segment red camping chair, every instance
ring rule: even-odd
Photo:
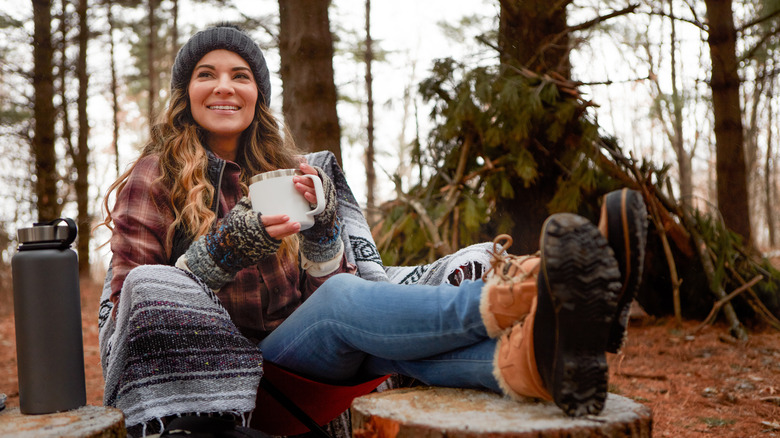
[[[268,361],[264,361],[263,366],[264,372],[257,395],[256,408],[252,416],[250,427],[272,435],[281,436],[296,435],[312,431],[323,437],[331,437],[322,427],[330,422],[349,408],[354,398],[370,393],[390,376],[386,376],[352,386],[333,385],[314,381],[288,371]]]

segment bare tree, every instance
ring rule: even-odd
[[[116,175],[118,178],[120,174],[119,139],[119,124],[118,115],[119,111],[118,90],[118,77],[116,69],[116,56],[114,35],[115,23],[112,8],[113,4],[112,0],[106,0],[106,12],[107,16],[110,52],[109,55],[109,60],[111,75],[111,90],[112,112],[112,144],[115,156],[115,169]]]
[[[52,17],[51,12],[52,4],[51,0],[33,0],[34,42],[33,53],[34,61],[33,84],[35,93],[34,102],[34,114],[35,124],[32,144],[33,158],[35,162],[35,186],[36,204],[39,221],[52,220],[60,216],[61,204],[58,199],[57,182],[59,178],[56,167],[54,111],[53,99],[54,95],[53,80],[53,50],[51,25]]]
[[[88,0],[79,0],[78,8],[79,26],[78,42],[79,48],[76,69],[79,85],[77,102],[78,122],[79,127],[77,148],[74,152],[73,157],[74,166],[76,171],[75,191],[77,203],[78,218],[77,223],[80,231],[78,236],[77,249],[79,261],[79,272],[83,275],[88,275],[90,266],[90,241],[91,219],[89,205],[89,149],[88,145],[89,131],[89,120],[87,112],[88,85],[87,58],[88,43],[90,38],[90,33],[87,20]]]
[[[679,179],[680,201],[684,203],[690,203],[693,196],[693,181],[692,158],[695,152],[696,143],[686,145],[684,129],[684,121],[683,110],[686,104],[686,93],[681,91],[681,82],[679,69],[683,64],[683,60],[678,60],[678,55],[681,53],[677,36],[677,18],[675,12],[673,0],[668,0],[669,10],[668,14],[670,26],[669,39],[669,53],[670,57],[669,82],[671,89],[671,95],[663,91],[661,79],[656,71],[656,67],[649,37],[642,45],[647,56],[649,72],[648,77],[652,87],[651,93],[654,100],[655,113],[664,134],[669,141],[675,154]]]
[[[718,205],[726,226],[743,237],[747,245],[752,246],[751,216],[749,208],[744,145],[744,138],[740,92],[739,64],[736,55],[736,31],[734,25],[731,0],[705,0],[709,24],[708,42],[712,65],[711,80],[716,148],[717,193]]]
[[[147,21],[148,27],[147,56],[147,62],[148,68],[147,72],[148,82],[148,101],[147,114],[150,124],[154,120],[156,108],[156,103],[158,99],[159,79],[157,71],[155,67],[156,63],[157,50],[157,35],[156,12],[156,4],[158,0],[147,0]]]
[[[371,20],[370,16],[371,6],[371,0],[365,0],[365,7],[365,81],[367,97],[367,124],[366,128],[367,132],[367,141],[365,157],[366,175],[366,207],[369,224],[373,223],[376,202],[375,201],[376,180],[375,163],[374,136],[374,112],[373,89],[372,63],[373,59],[372,39],[370,29]]]
[[[775,222],[773,209],[775,194],[774,186],[773,149],[773,124],[775,115],[773,105],[773,99],[769,98],[767,103],[766,152],[764,166],[764,183],[765,199],[764,208],[769,241],[768,242],[770,247],[776,246]],[[769,86],[768,95],[772,97],[775,79],[773,77]]]
[[[283,83],[283,113],[287,124],[300,148],[306,151],[330,150],[341,164],[340,129],[336,108],[337,97],[332,60],[334,51],[332,37],[329,26],[328,9],[331,0],[279,0],[280,21],[279,36],[279,47],[281,62],[280,72]]]

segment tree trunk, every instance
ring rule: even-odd
[[[58,16],[59,22],[59,26],[58,33],[60,36],[56,44],[60,56],[58,70],[59,88],[57,91],[60,96],[60,106],[56,109],[59,113],[62,129],[61,136],[70,157],[74,157],[73,131],[71,127],[69,109],[70,103],[67,96],[68,84],[68,74],[71,70],[68,55],[68,46],[70,27],[68,10],[69,0],[60,0],[61,11]]]
[[[79,49],[76,70],[79,81],[79,92],[77,101],[78,121],[79,128],[77,149],[73,159],[77,174],[75,183],[78,217],[77,222],[79,230],[77,245],[77,249],[79,264],[79,274],[88,276],[90,265],[90,253],[91,219],[89,209],[89,150],[88,146],[89,126],[87,111],[88,88],[87,55],[89,32],[87,17],[88,0],[79,0],[78,12],[79,22]]]
[[[570,77],[568,37],[559,37],[566,34],[566,7],[568,1],[556,2],[552,4],[545,0],[526,1],[522,0],[501,0],[499,31],[498,37],[501,63],[504,68],[523,66],[538,72],[555,72],[564,77]],[[562,172],[556,162],[561,155],[558,145],[545,144],[546,152],[535,150],[531,151],[537,164],[538,178],[528,187],[518,184],[513,187],[515,194],[513,199],[503,200],[497,207],[498,215],[508,215],[515,221],[511,232],[514,240],[513,251],[522,254],[538,251],[539,230],[550,213],[547,206],[557,191],[558,179]]]
[[[566,438],[610,438],[646,438],[652,435],[652,411],[648,407],[616,394],[609,394],[603,411],[596,417],[598,421],[574,419],[564,416],[552,402],[518,402],[496,393],[467,389],[432,387],[414,387],[372,393],[355,399],[351,406],[353,436],[357,438],[410,437],[442,438],[447,437],[470,438],[541,438],[545,437]]]
[[[502,66],[520,65],[539,73],[555,72],[566,78],[570,78],[569,45],[569,37],[566,31],[567,25],[566,6],[572,1],[566,0],[551,2],[544,0],[525,1],[521,0],[501,0],[498,44]]]
[[[705,0],[709,24],[709,34],[708,41],[712,66],[710,82],[713,96],[714,129],[716,144],[716,166],[717,178],[716,185],[718,205],[726,226],[743,237],[745,245],[752,246],[752,238],[744,148],[744,138],[740,100],[740,79],[738,75],[738,62],[736,56],[736,32],[734,26],[731,0]]]
[[[285,121],[298,145],[303,151],[316,151],[329,150],[334,154],[341,165],[340,130],[336,108],[337,98],[332,61],[334,51],[332,37],[329,27],[328,8],[331,0],[279,0],[280,17],[279,44],[281,63],[280,73],[283,84],[283,112]]]
[[[764,166],[765,213],[767,223],[769,248],[774,248],[776,241],[774,213],[773,215],[774,197],[774,170],[772,165],[773,159],[773,130],[774,114],[772,100],[775,78],[769,78],[769,89],[767,95],[771,97],[767,101],[767,121],[766,130],[767,128],[766,139],[767,145]]]
[[[171,38],[172,42],[171,45],[172,49],[171,54],[171,60],[174,60],[177,53],[179,49],[179,45],[178,41],[179,37],[178,32],[179,5],[178,0],[173,0],[172,11],[172,21]]]
[[[155,66],[157,32],[155,15],[156,13],[156,7],[155,2],[158,0],[148,0],[147,8],[148,8],[147,14],[148,32],[149,30],[147,45],[147,63],[148,91],[149,97],[147,110],[147,114],[150,124],[154,123],[155,113],[155,109],[158,93],[159,86],[158,81],[158,77]]]
[[[115,25],[112,10],[113,0],[106,0],[107,8],[107,19],[109,27],[110,47],[110,60],[111,82],[112,112],[112,144],[115,155],[115,170],[117,178],[120,176],[120,162],[118,142],[119,132],[119,123],[118,116],[119,112],[118,93],[118,81],[116,69],[115,43],[114,36],[114,31]]]
[[[33,0],[33,19],[34,23],[33,50],[34,63],[33,84],[35,93],[34,104],[35,125],[32,143],[32,153],[35,164],[35,172],[36,178],[35,185],[36,205],[39,221],[53,220],[60,216],[61,206],[58,200],[57,183],[59,178],[56,167],[55,138],[55,114],[53,102],[54,93],[53,82],[53,51],[51,25],[51,0]]]
[[[671,38],[670,50],[671,52],[671,75],[672,97],[673,113],[672,117],[673,129],[673,137],[671,141],[677,158],[680,190],[680,201],[684,204],[690,204],[693,196],[692,154],[687,151],[685,147],[683,132],[683,103],[678,91],[677,80],[677,69],[676,56],[678,51],[678,47],[676,35],[676,23],[673,0],[669,0],[670,6]]]
[[[376,219],[375,208],[375,204],[376,176],[374,164],[375,160],[374,141],[374,112],[373,89],[372,64],[373,58],[372,43],[372,39],[370,31],[370,16],[371,0],[365,0],[365,28],[366,34],[365,39],[366,48],[365,55],[365,62],[366,72],[365,76],[367,97],[367,147],[365,156],[366,176],[366,216],[370,225],[374,224]]]

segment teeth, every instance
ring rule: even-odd
[[[209,107],[210,109],[223,110],[238,110],[239,108],[235,106],[219,105],[214,105]]]

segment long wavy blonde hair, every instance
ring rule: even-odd
[[[151,155],[158,155],[161,175],[155,183],[165,184],[169,188],[175,219],[168,227],[166,238],[166,247],[172,247],[175,230],[181,223],[189,236],[194,239],[209,232],[216,220],[216,215],[210,208],[216,191],[207,176],[206,131],[195,122],[191,112],[187,85],[172,90],[170,102],[166,110],[152,126],[149,140],[144,146],[138,159]],[[241,187],[244,194],[248,194],[248,182],[250,177],[261,172],[284,168],[297,168],[300,162],[297,149],[288,130],[281,126],[268,107],[258,99],[253,120],[248,128],[241,134],[236,160],[241,168]],[[104,225],[113,231],[111,210],[108,199],[113,192],[117,195],[122,191],[138,160],[109,187],[103,202],[106,218],[98,225]],[[279,254],[285,257],[297,257],[298,241],[294,236],[284,240]]]

